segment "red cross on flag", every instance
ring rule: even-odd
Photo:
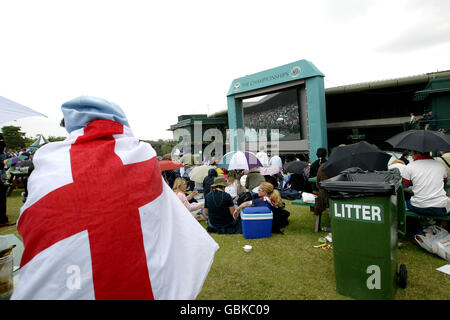
[[[28,198],[21,210],[17,227],[24,241],[25,250],[22,257],[18,283],[11,299],[195,299],[201,289],[212,264],[218,245],[188,211],[163,180],[154,149],[148,144],[140,141],[133,136],[130,128],[118,122],[104,119],[94,121],[80,129],[73,130],[65,141],[47,144],[37,151],[33,160],[35,168],[28,181]]]

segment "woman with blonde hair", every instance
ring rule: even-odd
[[[185,206],[191,213],[194,217],[198,214],[201,214],[201,210],[204,206],[204,202],[192,203],[192,205],[189,201],[199,192],[196,190],[189,195],[187,196],[185,195],[187,187],[187,181],[183,178],[179,177],[177,178],[176,178],[174,182],[173,189],[172,189]],[[203,219],[199,217],[198,220],[205,220]]]
[[[241,192],[241,185],[237,178],[237,174],[236,171],[232,170],[228,172],[228,173],[227,181],[228,183],[225,189],[226,193],[230,194],[230,195],[235,202]]]
[[[259,198],[244,202],[235,209],[233,216],[236,219],[243,208],[250,206],[266,206],[273,212],[272,232],[281,233],[280,229],[288,225],[288,218],[290,214],[287,210],[284,209],[285,205],[282,201],[279,191],[275,189],[271,183],[267,182],[262,182],[259,186],[259,190],[258,192]]]

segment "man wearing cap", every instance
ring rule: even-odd
[[[233,219],[233,213],[235,209],[231,195],[225,192],[225,188],[228,186],[226,179],[222,177],[218,177],[214,179],[214,183],[211,187],[211,192],[206,195],[204,212],[208,217],[208,232],[225,234],[238,233],[242,232],[241,231],[240,219]]]
[[[82,96],[62,104],[65,127],[69,134],[66,140],[47,144],[37,150],[33,159],[35,168],[28,181],[28,197],[20,212],[18,231],[23,238],[25,247],[19,272],[20,280],[14,291],[12,299],[63,300],[110,300],[193,299],[199,294],[211,266],[218,245],[205,230],[189,213],[162,178],[155,150],[148,144],[134,137],[124,113],[120,107],[113,103],[101,98]]]

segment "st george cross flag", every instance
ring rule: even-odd
[[[28,180],[28,198],[21,210],[17,226],[24,241],[25,249],[22,258],[18,281],[11,299],[195,299],[201,290],[219,246],[191,214],[163,180],[154,149],[150,145],[135,138],[120,107],[105,100],[91,97],[79,97],[63,105],[64,121],[69,134],[65,141],[50,143],[40,148],[36,153],[33,160],[35,168]]]

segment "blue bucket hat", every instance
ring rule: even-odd
[[[65,127],[69,134],[73,131],[84,127],[92,121],[102,119],[112,120],[120,123],[128,127],[129,125],[126,117],[122,109],[117,105],[111,102],[101,98],[89,96],[80,96],[69,101],[63,104],[61,107],[64,117]]]

